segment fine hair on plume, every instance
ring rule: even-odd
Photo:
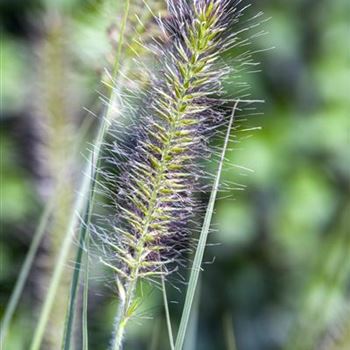
[[[196,225],[197,214],[202,208],[196,194],[203,189],[203,177],[207,176],[201,164],[203,159],[211,156],[214,151],[209,145],[209,140],[217,131],[219,127],[228,122],[225,107],[223,81],[232,70],[220,59],[224,53],[240,42],[237,33],[232,32],[232,25],[238,21],[242,13],[241,1],[221,0],[167,0],[167,16],[155,19],[166,40],[155,40],[149,48],[154,54],[157,68],[150,72],[150,83],[138,106],[116,120],[111,124],[103,165],[98,171],[100,175],[97,187],[104,197],[111,215],[99,215],[93,228],[95,244],[100,243],[99,256],[101,262],[115,272],[119,299],[119,309],[115,324],[115,332],[112,348],[116,350],[121,348],[127,322],[133,317],[138,304],[135,294],[137,283],[144,279],[156,282],[174,272],[183,261],[190,245],[191,233]],[[135,114],[130,123],[130,114]]]

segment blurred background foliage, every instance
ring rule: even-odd
[[[236,132],[240,143],[232,144],[222,181],[232,190],[224,192],[218,201],[206,261],[215,263],[205,265],[197,300],[199,307],[187,339],[186,349],[273,350],[350,349],[350,221],[350,154],[349,150],[350,74],[349,23],[350,3],[346,0],[260,0],[254,1],[248,11],[252,15],[262,10],[269,19],[261,25],[268,34],[254,39],[252,43],[261,73],[243,75],[242,80],[250,84],[252,97],[265,99],[265,104],[256,107],[262,115],[251,116]],[[94,130],[96,120],[84,110],[99,114],[103,105],[98,97],[104,90],[100,83],[105,67],[110,65],[112,27],[121,19],[121,1],[39,0],[18,1],[2,0],[0,4],[1,52],[1,229],[0,314],[3,312],[43,207],[52,193],[59,188],[56,176],[67,167],[61,201],[68,201],[81,171],[81,161],[67,162],[78,129]],[[60,239],[57,218],[49,223],[56,237],[45,239],[11,327],[9,350],[26,350],[44,292]],[[166,349],[166,331],[160,293],[156,288],[144,286],[143,293],[149,296],[139,312],[140,318],[129,332],[126,349]],[[89,308],[91,349],[106,349],[116,305],[111,281],[95,277],[91,280]],[[169,288],[174,325],[180,316],[183,294],[175,288]],[[54,341],[56,325],[62,322],[56,311],[51,317],[52,328],[43,348],[58,349]],[[88,132],[78,153],[84,153],[93,132]],[[67,279],[72,266],[67,266]],[[248,130],[255,127],[263,127],[256,131]]]

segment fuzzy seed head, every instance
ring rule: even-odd
[[[115,214],[112,220],[113,232],[107,231],[102,236],[111,254],[108,261],[102,260],[115,271],[120,279],[126,282],[168,274],[174,270],[188,241],[190,224],[198,208],[194,194],[200,189],[199,179],[203,174],[198,162],[208,153],[207,141],[213,129],[222,121],[223,117],[216,109],[222,90],[221,82],[229,70],[219,63],[221,53],[226,50],[235,41],[235,37],[228,34],[228,28],[239,15],[231,0],[196,0],[190,3],[184,0],[168,0],[168,17],[158,20],[159,26],[168,40],[164,43],[156,43],[154,49],[157,55],[160,69],[153,79],[143,107],[139,112],[137,124],[132,126],[130,131],[133,136],[133,144],[113,146],[110,162],[118,165],[120,175],[116,181],[118,190],[113,197]],[[113,178],[112,174],[104,173],[106,180]]]

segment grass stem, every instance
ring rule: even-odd
[[[174,350],[174,340],[173,336],[172,327],[169,309],[168,300],[166,290],[165,280],[164,276],[161,277],[162,287],[163,299],[165,311],[167,325],[169,340],[171,350]]]

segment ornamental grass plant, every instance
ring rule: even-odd
[[[1,43],[1,111],[5,116],[1,138],[2,193],[6,204],[1,206],[2,225],[0,287],[1,313],[1,350],[169,349],[174,350],[214,349],[245,350],[345,350],[349,347],[348,290],[350,265],[347,261],[348,228],[348,173],[345,148],[346,128],[339,127],[345,115],[340,91],[333,94],[326,72],[335,79],[341,66],[340,24],[334,19],[342,16],[329,9],[329,27],[316,31],[317,23],[322,22],[322,1],[302,0],[288,4],[237,0],[132,0],[72,1],[33,0],[23,5],[11,4],[16,10],[2,25],[7,33]],[[257,96],[268,100],[262,107]],[[266,109],[264,118],[254,118]],[[14,184],[22,177],[21,188]],[[27,14],[19,14],[16,5]]]

